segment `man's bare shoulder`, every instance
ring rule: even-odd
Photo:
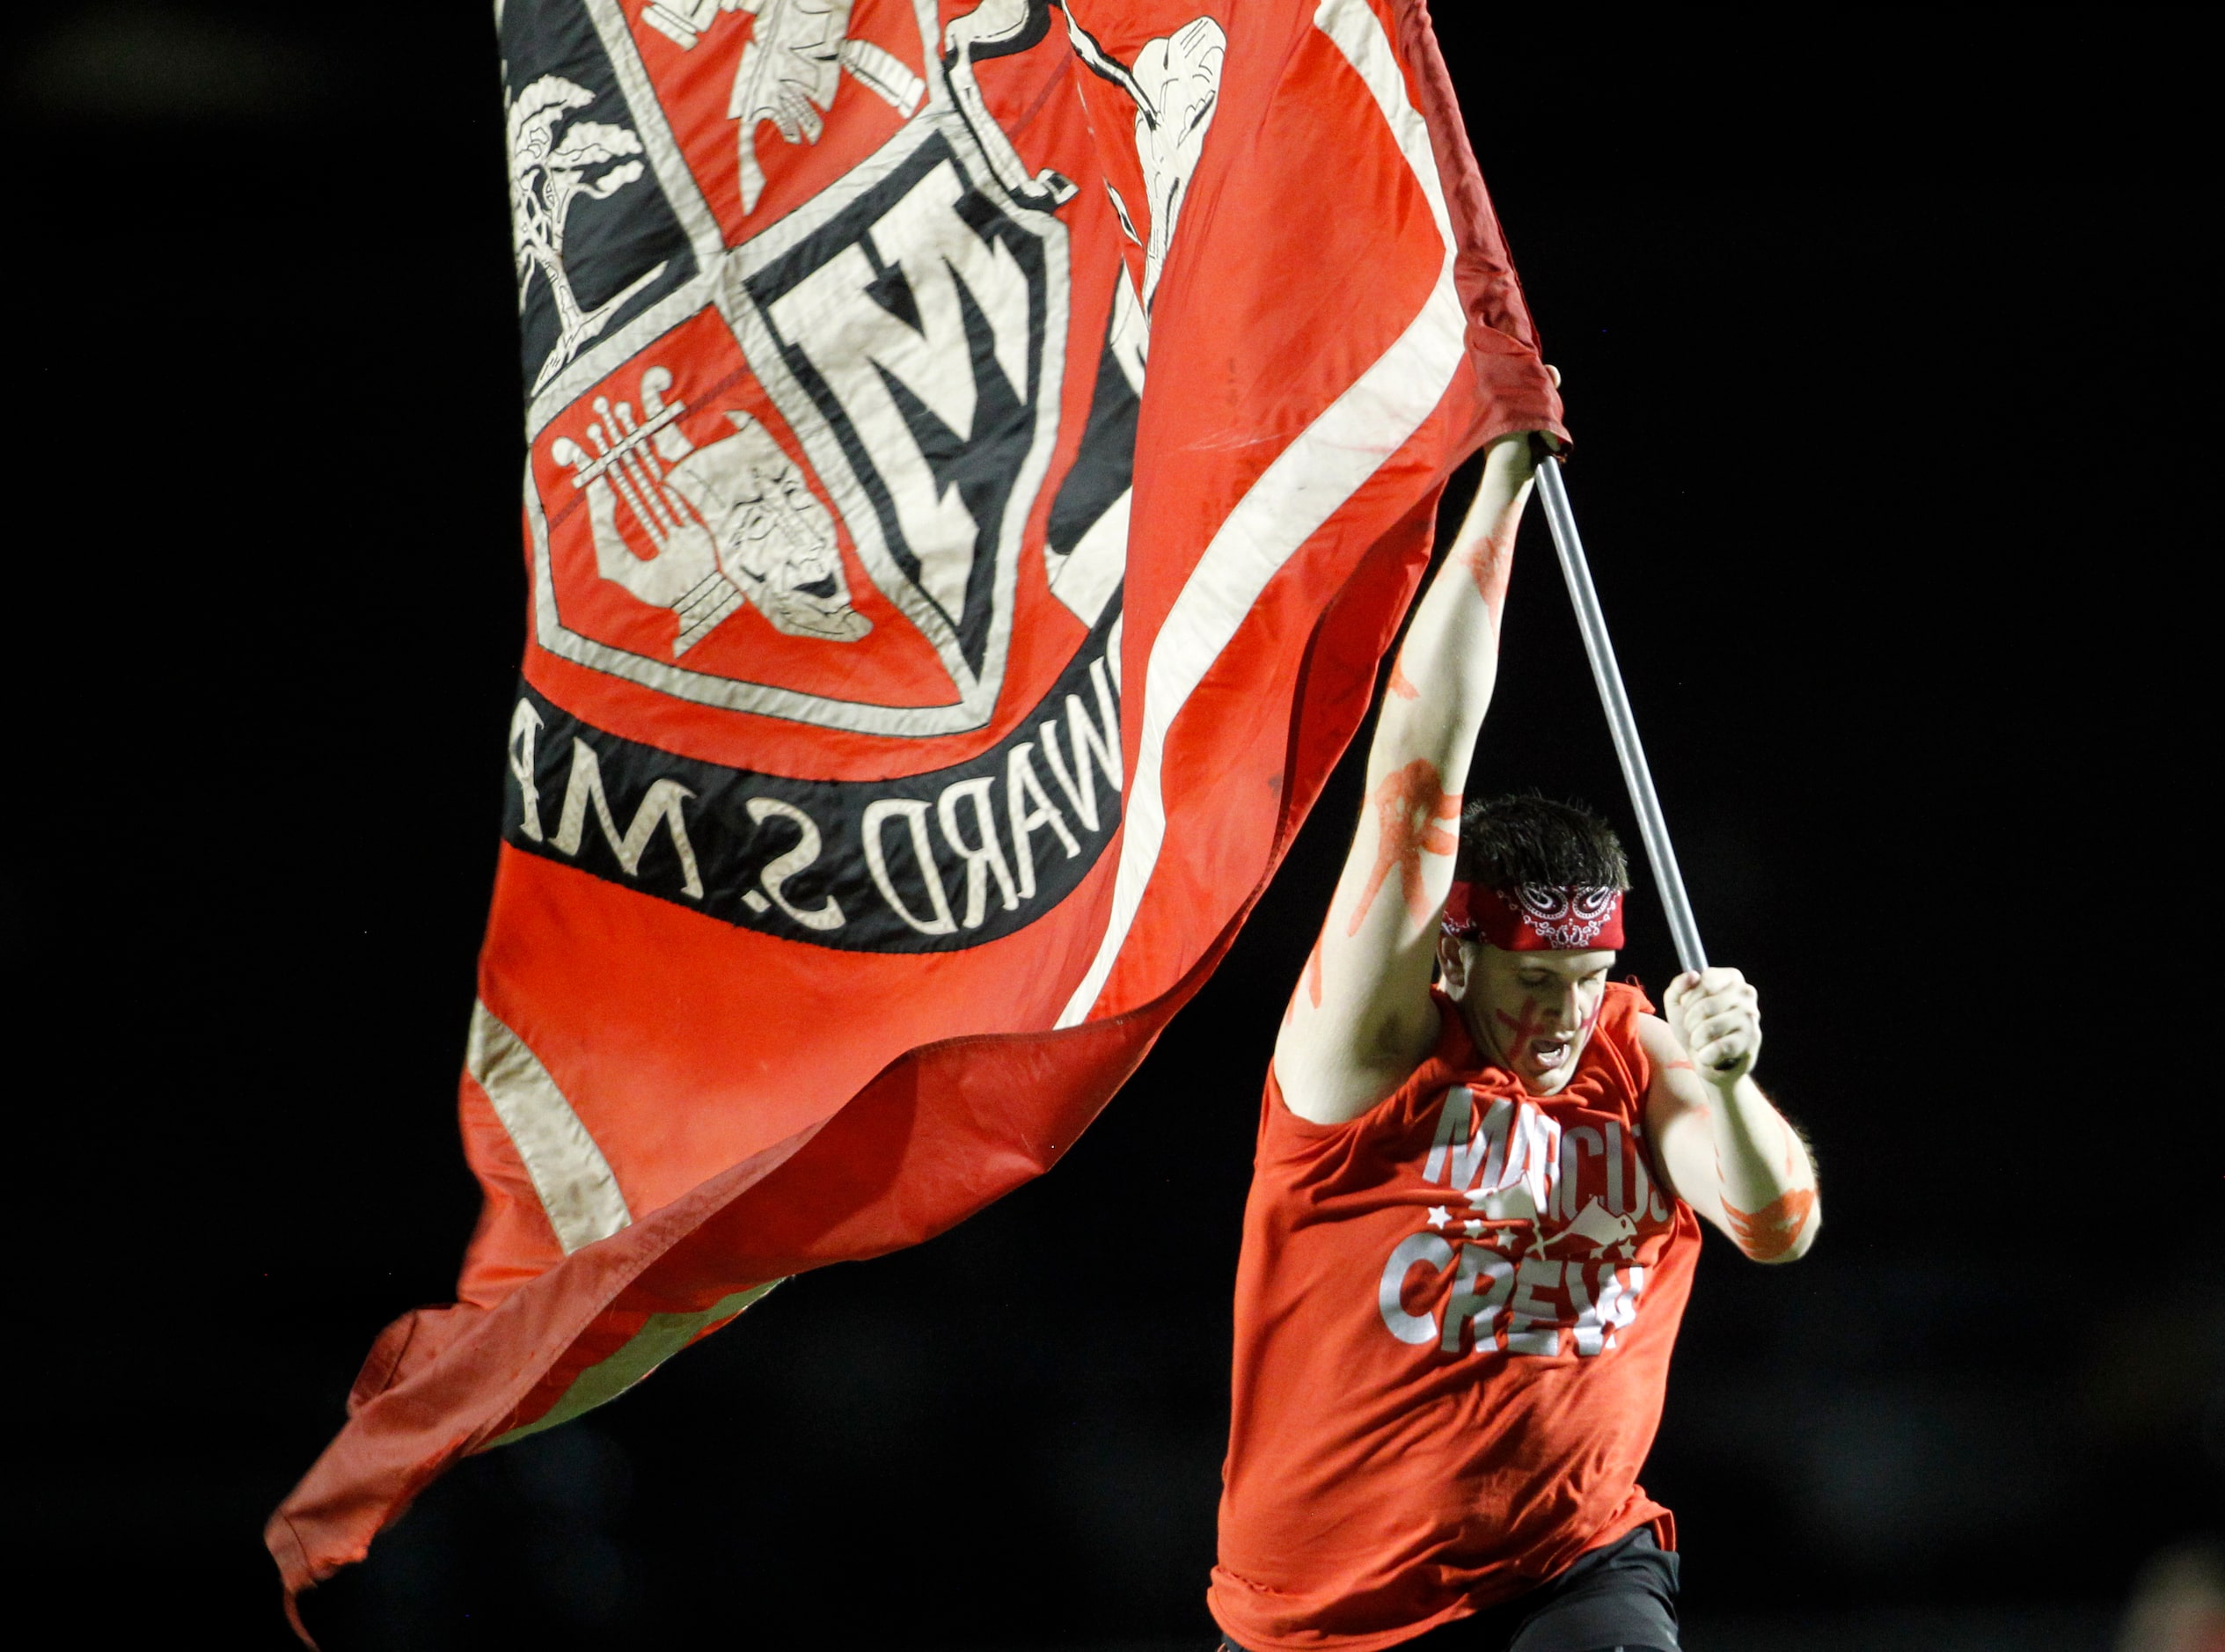
[[[1662,1017],[1646,1010],[1634,1018],[1640,1045],[1658,1070],[1676,1067],[1690,1068],[1694,1064],[1674,1031]]]
[[[1381,1047],[1358,1050],[1329,1043],[1326,1048],[1310,1049],[1286,1027],[1270,1064],[1277,1090],[1285,1108],[1295,1116],[1317,1125],[1339,1125],[1363,1116],[1397,1092],[1431,1057],[1443,1034],[1443,1012],[1433,993],[1420,1007],[1412,1022],[1388,1033]]]

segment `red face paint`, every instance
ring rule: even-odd
[[[1542,1019],[1535,1000],[1526,996],[1520,1005],[1519,1016],[1508,1014],[1505,1011],[1494,1009],[1493,1019],[1503,1030],[1500,1053],[1504,1063],[1519,1073],[1525,1072],[1532,1040],[1544,1034]]]
[[[1604,1007],[1604,991],[1587,990],[1591,983],[1563,982],[1549,1001],[1540,996],[1548,989],[1524,987],[1514,1013],[1495,1005],[1489,1013],[1499,1034],[1499,1055],[1504,1064],[1531,1078],[1570,1074]],[[1537,1060],[1531,1045],[1537,1040],[1551,1037],[1566,1025],[1559,1020],[1556,1009],[1566,1000],[1560,995],[1573,991],[1577,996],[1577,1036],[1565,1044],[1565,1058],[1551,1066]]]
[[[1401,890],[1409,910],[1417,921],[1427,923],[1434,911],[1422,877],[1421,857],[1424,852],[1450,856],[1457,848],[1457,837],[1439,822],[1458,821],[1461,799],[1444,793],[1438,771],[1425,759],[1417,759],[1383,778],[1372,798],[1377,812],[1378,838],[1375,865],[1351,915],[1347,934],[1356,934],[1393,869],[1399,874]]]
[[[1519,1017],[1511,1016],[1502,1010],[1494,1010],[1494,1019],[1507,1030],[1511,1042],[1511,1048],[1518,1049],[1540,1034],[1541,1020],[1534,1000],[1526,997],[1521,1005]]]

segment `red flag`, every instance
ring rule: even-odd
[[[462,1133],[486,1199],[454,1305],[410,1313],[380,1335],[354,1389],[348,1423],[268,1524],[289,1597],[349,1561],[449,1463],[608,1400],[790,1274],[922,1241],[1043,1171],[1075,1140],[1225,951],[1365,711],[1376,667],[1423,567],[1446,474],[1482,441],[1559,418],[1420,0],[508,0],[501,20],[530,447],[523,484],[530,633],[511,730],[504,836],[461,1090]]]

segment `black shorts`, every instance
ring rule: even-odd
[[[1623,1539],[1588,1553],[1533,1590],[1401,1643],[1392,1652],[1608,1652],[1618,1648],[1652,1652],[1678,1652],[1676,1602],[1679,1556],[1658,1548],[1649,1528],[1642,1527]],[[1223,1652],[1245,1652],[1234,1641],[1223,1638]]]

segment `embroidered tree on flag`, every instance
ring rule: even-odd
[[[582,310],[563,261],[567,219],[578,199],[604,200],[644,174],[639,159],[620,159],[644,152],[634,132],[605,122],[579,121],[567,126],[560,138],[555,129],[569,113],[594,102],[595,94],[556,75],[540,77],[510,102],[508,112],[514,237],[522,307],[531,276],[537,271],[548,285],[559,315],[559,339],[531,388],[537,391],[575,355],[626,300],[662,272],[659,263],[593,311]]]
[[[687,0],[618,11],[582,0],[510,0],[501,11],[521,289],[548,282],[558,335],[531,395],[522,501],[531,621],[510,728],[501,847],[458,1099],[464,1144],[486,1198],[453,1303],[405,1315],[374,1342],[341,1431],[267,1527],[289,1598],[348,1562],[446,1465],[603,1404],[794,1274],[920,1243],[1056,1163],[1226,951],[1366,710],[1379,662],[1425,563],[1444,479],[1479,443],[1524,428],[1565,433],[1420,0],[973,0],[878,7]],[[809,84],[751,81],[747,54],[791,26],[809,48]],[[1418,786],[1380,802],[1413,836],[1442,831],[1442,805]],[[567,213],[586,198],[593,233],[567,249]]]

